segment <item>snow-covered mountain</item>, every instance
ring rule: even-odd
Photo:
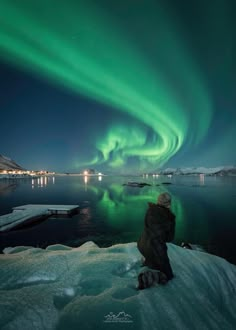
[[[234,166],[219,166],[221,167],[210,168],[200,167],[172,168],[167,168],[158,172],[158,174],[165,175],[171,175],[169,174],[176,175],[195,175],[199,174],[212,175],[225,176],[236,175],[236,167]]]
[[[15,162],[9,158],[5,156],[1,155],[0,156],[0,170],[24,170],[24,168],[23,168]]]

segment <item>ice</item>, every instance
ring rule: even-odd
[[[175,276],[173,280],[164,286],[158,285],[148,289],[139,291],[136,288],[138,275],[141,270],[141,255],[138,250],[135,242],[124,244],[119,244],[106,248],[100,248],[93,242],[89,241],[77,248],[67,247],[59,244],[50,246],[46,249],[27,247],[6,248],[0,258],[0,330],[30,330],[35,329],[39,330],[52,329],[58,330],[71,329],[122,329],[186,329],[228,329],[235,329],[236,323],[236,309],[235,305],[236,287],[236,266],[221,258],[200,251],[184,249],[173,244],[168,244],[169,255]]]
[[[12,228],[29,221],[36,221],[41,218],[45,218],[53,214],[69,214],[73,211],[77,210],[80,207],[77,205],[54,205],[34,204],[29,204],[25,205],[18,206],[13,208],[13,212],[8,214],[2,215],[0,217],[0,232],[12,229]]]
[[[40,218],[38,217],[43,216],[46,214],[47,210],[46,208],[42,209],[43,208],[36,208],[32,210],[28,209],[20,211],[16,211],[5,215],[0,216],[0,231],[3,231],[8,230],[28,220],[29,219],[36,218]]]

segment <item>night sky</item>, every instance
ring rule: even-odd
[[[236,0],[114,0],[0,0],[0,153],[13,159],[25,168],[61,171],[79,171],[85,168],[91,168],[108,173],[128,173],[152,171],[162,167],[236,165],[235,141],[236,123]]]

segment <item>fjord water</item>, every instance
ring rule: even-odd
[[[106,247],[116,243],[136,242],[143,228],[143,222],[148,202],[155,202],[158,195],[162,192],[168,191],[173,197],[172,209],[176,216],[176,233],[174,243],[179,245],[183,241],[202,246],[207,251],[225,258],[229,261],[236,264],[236,223],[235,219],[236,209],[236,177],[184,176],[160,177],[125,177],[111,176],[95,177],[69,176],[42,177],[37,179],[0,180],[0,215],[12,212],[12,207],[27,204],[79,204],[81,208],[80,213],[70,217],[57,217],[53,216],[43,221],[4,233],[0,233],[0,249],[10,246],[25,245],[43,248],[56,243],[77,247],[86,241],[91,240],[101,247]],[[151,184],[142,188],[123,185],[131,180]]]

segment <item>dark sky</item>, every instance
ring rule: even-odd
[[[24,167],[31,169],[42,169],[60,171],[78,171],[85,168],[94,168],[105,173],[116,172],[144,172],[162,167],[235,165],[236,97],[236,2],[228,0],[170,0],[156,1],[140,0],[100,1],[10,0],[0,0],[0,138],[1,144],[0,153],[13,159]]]

